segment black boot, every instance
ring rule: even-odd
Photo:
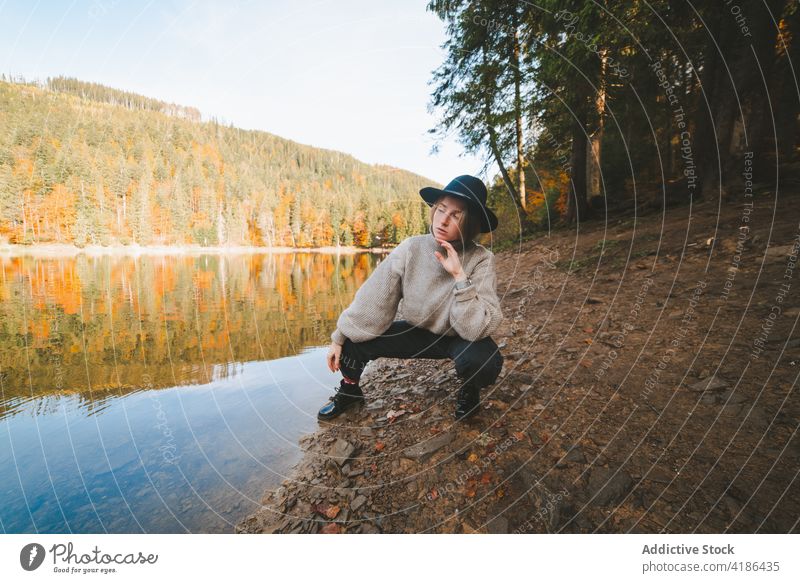
[[[470,383],[465,383],[460,389],[457,398],[455,413],[455,419],[458,420],[467,418],[475,414],[479,411],[480,400],[479,395],[480,388]]]
[[[358,384],[349,384],[342,381],[339,387],[335,389],[336,393],[329,399],[330,402],[325,404],[319,411],[317,417],[321,420],[327,420],[335,418],[356,404],[363,402],[364,396]]]

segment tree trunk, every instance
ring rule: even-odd
[[[525,168],[524,142],[522,114],[521,93],[521,73],[520,69],[521,59],[521,50],[519,38],[519,28],[515,26],[514,34],[513,55],[513,63],[512,63],[514,83],[514,107],[516,138],[516,148],[518,175],[518,184],[519,206],[523,209],[527,209],[525,177],[524,166]]]
[[[577,223],[586,218],[588,208],[586,196],[587,186],[586,176],[587,158],[587,138],[584,117],[580,116],[574,123],[572,129],[572,142],[570,166],[570,184],[568,196],[566,219],[567,223]]]
[[[753,71],[745,77],[741,91],[745,94],[746,106],[745,113],[746,117],[747,145],[743,141],[732,155],[741,160],[745,149],[754,152],[754,167],[759,168],[774,167],[776,152],[775,136],[780,130],[781,110],[792,110],[791,106],[782,102],[776,89],[779,85],[779,80],[776,74],[778,63],[778,47],[782,47],[779,31],[772,19],[773,14],[777,20],[782,16],[787,0],[767,0],[766,4],[757,6],[752,17],[752,48],[748,47],[746,59],[742,64]],[[729,179],[740,185],[739,165],[731,165]],[[775,178],[764,173],[763,178]],[[795,37],[795,44],[799,40]]]
[[[498,146],[496,133],[492,124],[492,119],[489,98],[484,100],[484,116],[487,132],[489,139],[489,146],[493,157],[499,168],[505,185],[512,199],[519,206],[520,203],[516,189],[505,165],[503,162],[501,153]]]
[[[601,197],[601,169],[600,165],[601,157],[601,145],[603,137],[604,123],[604,114],[606,98],[606,84],[605,79],[607,68],[607,55],[608,51],[605,49],[601,52],[600,59],[600,71],[598,91],[597,97],[595,101],[595,105],[597,113],[598,125],[597,129],[590,137],[587,155],[587,175],[588,179],[587,198],[587,202],[593,197]]]
[[[700,76],[699,91],[695,94],[694,113],[694,119],[691,134],[694,138],[695,154],[699,179],[698,189],[694,196],[705,197],[711,190],[718,177],[716,143],[714,135],[714,121],[712,114],[715,110],[715,90],[720,69],[719,56],[714,42],[720,31],[720,10],[712,10],[706,20],[708,31],[708,38],[703,49],[703,58]],[[694,62],[694,71],[698,71],[698,63]],[[679,167],[683,164],[683,160],[678,159]]]
[[[735,20],[717,20],[716,10],[710,28],[710,39],[704,50],[706,58],[704,66],[703,87],[708,93],[710,117],[701,98],[699,111],[702,121],[696,132],[698,143],[696,154],[700,163],[698,167],[701,173],[701,193],[715,194],[720,188],[723,195],[737,192],[740,187],[740,170],[745,151],[754,151],[757,167],[766,167],[763,157],[771,147],[769,103],[775,101],[763,83],[772,79],[775,62],[775,41],[777,34],[771,14],[781,14],[786,0],[768,0],[767,5],[756,2],[748,2],[748,22],[752,36],[744,37]],[[720,58],[719,51],[728,65],[730,76],[718,71]]]
[[[780,163],[792,161],[796,156],[796,149],[800,132],[798,125],[798,118],[800,114],[800,103],[792,70],[789,64],[790,59],[796,70],[800,61],[800,8],[786,19],[786,23],[789,35],[786,30],[782,31],[782,36],[778,38],[777,49],[778,55],[771,93],[775,98],[777,105],[774,111],[776,119],[778,147],[778,159]]]

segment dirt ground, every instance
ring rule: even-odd
[[[264,496],[262,509],[239,524],[238,532],[537,533],[690,533],[786,533],[799,531],[800,401],[797,397],[800,344],[797,324],[800,313],[800,270],[794,266],[800,241],[800,197],[770,194],[728,202],[708,201],[607,221],[601,217],[582,224],[580,230],[558,230],[497,254],[498,287],[506,320],[496,338],[506,361],[500,379],[482,392],[482,412],[468,423],[452,423],[458,381],[451,361],[381,359],[369,364],[362,380],[367,403],[327,424],[300,442],[306,454],[289,481]]]

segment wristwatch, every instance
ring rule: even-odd
[[[455,289],[458,290],[463,289],[473,284],[470,278],[466,279],[455,283]]]

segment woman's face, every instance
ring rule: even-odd
[[[438,202],[433,214],[432,229],[432,233],[437,241],[454,241],[461,240],[463,236],[460,230],[460,226],[467,204],[466,202],[458,198],[450,196],[444,196]]]

